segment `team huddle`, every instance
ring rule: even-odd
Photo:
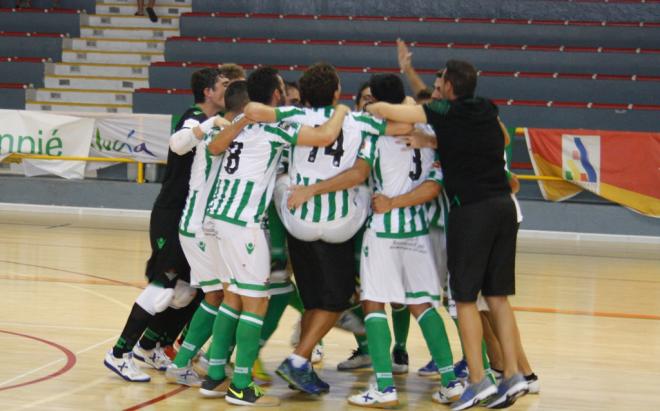
[[[518,180],[507,170],[504,148],[509,138],[491,101],[474,96],[477,72],[469,63],[452,60],[438,74],[433,90],[421,89],[404,44],[400,44],[400,65],[417,96],[406,97],[401,77],[393,74],[376,74],[357,91],[355,112],[339,102],[341,93],[339,77],[333,66],[320,62],[306,69],[297,84],[285,83],[274,67],[259,67],[246,78],[241,67],[231,64],[201,70],[191,75],[195,105],[183,114],[172,135],[163,186],[152,211],[150,227],[152,254],[145,269],[149,283],[136,300],[120,338],[106,355],[104,365],[129,382],[145,382],[151,379],[134,363],[134,357],[163,372],[169,382],[198,387],[203,397],[222,398],[234,405],[275,406],[281,402],[261,387],[272,380],[260,361],[260,351],[273,333],[288,304],[302,313],[293,351],[275,371],[292,389],[320,396],[331,389],[316,373],[312,364],[322,355],[324,336],[337,325],[354,333],[358,348],[336,368],[341,372],[373,367],[376,383],[347,399],[351,405],[384,408],[400,405],[393,375],[408,373],[407,337],[411,314],[416,319],[432,358],[418,374],[441,377],[431,400],[459,410],[482,404],[490,408],[506,408],[527,392],[539,393],[538,379],[527,361],[507,296],[515,294],[515,242],[521,215],[515,196]],[[443,303],[458,326],[464,358],[455,364],[445,326],[437,308]],[[395,344],[384,308],[391,305]],[[210,340],[206,353],[199,350]]]

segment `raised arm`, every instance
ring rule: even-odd
[[[412,65],[412,53],[411,53],[403,40],[397,38],[397,43],[398,61],[401,73],[405,75],[415,96],[421,91],[428,89],[424,82],[417,73]]]
[[[329,179],[307,186],[295,185],[290,187],[290,193],[288,198],[287,205],[291,210],[299,207],[315,195],[338,191],[350,188],[362,183],[367,180],[371,169],[368,162],[358,158],[353,167]]]
[[[438,182],[431,180],[427,180],[408,193],[393,197],[389,197],[379,194],[375,194],[372,199],[372,208],[375,213],[385,213],[393,209],[407,207],[426,203],[439,195],[442,187]]]
[[[378,102],[376,103],[368,104],[364,109],[374,116],[397,122],[408,123],[426,123],[427,121],[426,115],[423,107],[419,105],[394,104],[383,102]]]
[[[350,112],[350,107],[340,104],[335,107],[334,112],[330,119],[320,126],[316,127],[302,126],[299,132],[296,144],[299,145],[324,147],[334,143],[341,131],[345,116]]]
[[[184,155],[192,150],[204,137],[206,133],[212,129],[215,117],[211,117],[200,124],[196,120],[192,119],[186,120],[183,128],[171,135],[169,142],[170,149],[175,153],[179,155]]]
[[[243,111],[244,115],[255,122],[273,123],[277,121],[275,108],[261,103],[255,102],[249,102],[245,107]]]
[[[213,155],[218,155],[224,152],[240,133],[244,127],[252,122],[251,120],[244,116],[237,121],[225,127],[214,136],[213,140],[209,143],[208,148],[209,152]]]

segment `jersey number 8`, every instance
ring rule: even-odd
[[[244,145],[242,142],[232,142],[230,146],[228,147],[225,161],[226,163],[225,167],[225,171],[229,174],[233,174],[238,169],[240,160],[240,156],[242,149]]]

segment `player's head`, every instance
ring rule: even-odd
[[[230,82],[238,80],[245,80],[246,76],[245,72],[242,67],[236,64],[232,63],[226,63],[219,66],[219,71],[221,76],[227,78]]]
[[[333,105],[339,100],[340,90],[339,78],[334,67],[326,63],[317,63],[306,69],[299,81],[302,102],[305,104],[315,108]]]
[[[437,72],[432,97],[435,99],[445,99],[452,100],[462,98],[466,98],[474,96],[477,83],[477,72],[474,66],[468,62],[459,60],[449,60],[443,70]]]
[[[223,87],[219,69],[215,68],[204,68],[193,73],[191,79],[191,88],[193,92],[195,104],[212,104],[218,107],[224,107],[223,99],[225,86]]]
[[[400,77],[394,74],[375,74],[370,77],[369,86],[373,97],[376,101],[389,102],[387,103],[399,104],[403,102],[406,96],[405,95],[404,86]]]
[[[285,106],[301,106],[301,97],[299,87],[297,82],[286,81],[285,84],[286,97]]]
[[[264,66],[255,70],[248,76],[247,83],[248,93],[251,101],[262,103],[267,105],[278,106],[284,104],[285,94],[284,82],[279,74],[277,69],[269,66]]]
[[[238,80],[231,83],[227,88],[225,92],[225,107],[227,112],[237,114],[242,112],[244,107],[250,100],[248,95],[247,86],[247,81],[243,80]]]
[[[369,82],[365,82],[361,84],[355,97],[355,111],[362,111],[364,107],[367,103],[373,102],[373,97],[370,90],[369,86]]]

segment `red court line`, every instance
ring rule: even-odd
[[[123,410],[124,411],[132,411],[144,408],[164,400],[177,394],[190,388],[186,386],[182,386],[146,401],[132,406]]]
[[[67,372],[75,366],[77,360],[75,354],[68,349],[56,343],[36,337],[28,335],[5,330],[0,330],[0,333],[9,334],[26,338],[41,342],[56,348],[65,354],[67,360],[63,367],[55,372],[40,378],[22,383],[4,387],[0,387],[0,391],[12,389],[34,384],[55,378]]]
[[[553,314],[560,314],[584,316],[614,318],[631,319],[654,320],[660,320],[660,315],[646,314],[611,312],[598,311],[580,310],[572,310],[551,308],[539,307],[513,307],[514,311]]]

